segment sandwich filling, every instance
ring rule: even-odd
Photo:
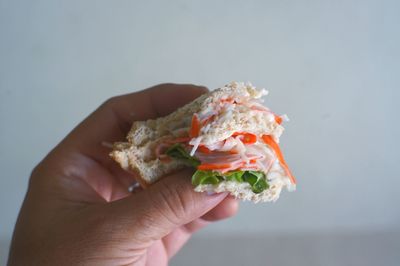
[[[224,94],[219,98],[204,104],[199,112],[193,113],[188,121],[184,121],[179,129],[175,128],[170,135],[160,139],[154,149],[156,157],[163,162],[169,162],[173,160],[179,160],[188,165],[195,167],[196,171],[192,178],[192,182],[198,191],[210,190],[229,184],[238,184],[256,194],[263,193],[272,188],[280,191],[281,187],[286,187],[290,190],[295,189],[296,181],[285,161],[279,146],[279,138],[283,131],[282,122],[288,119],[285,115],[280,116],[275,114],[262,104],[261,97],[268,93],[264,90],[257,90],[250,84],[236,83],[229,84],[225,87],[229,93]]]

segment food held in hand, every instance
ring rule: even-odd
[[[263,105],[261,97],[267,94],[266,90],[256,88],[249,83],[232,82],[232,83],[203,95],[167,116],[153,120],[141,121],[134,122],[132,128],[127,137],[128,142],[115,143],[111,156],[125,169],[133,172],[142,186],[147,187],[164,176],[187,166],[195,168],[196,172],[192,175],[192,181],[195,191],[202,192],[227,192],[240,199],[256,202],[263,201],[274,201],[278,199],[282,189],[294,190],[296,186],[296,181],[283,157],[279,144],[279,139],[284,129],[281,123],[287,119],[286,115],[279,116]]]

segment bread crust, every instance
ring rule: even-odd
[[[211,192],[215,193],[228,192],[236,198],[245,201],[251,201],[255,203],[262,202],[275,202],[279,197],[280,193],[282,189],[282,185],[276,184],[278,185],[273,185],[269,188],[260,193],[254,193],[251,189],[250,185],[247,183],[240,183],[229,181],[223,181],[216,185],[198,185],[195,189],[195,191],[200,192]]]
[[[141,186],[145,188],[159,180],[161,177],[174,172],[185,167],[186,165],[178,160],[171,160],[168,162],[162,162],[157,158],[151,158],[147,159],[147,156],[141,156],[148,151],[147,145],[139,147],[125,143],[116,143],[113,150],[110,155],[115,161],[119,163],[122,168],[132,173]]]

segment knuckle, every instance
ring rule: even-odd
[[[29,179],[28,188],[31,189],[34,187],[40,187],[44,184],[48,184],[49,179],[47,174],[45,165],[43,165],[43,162],[41,162],[33,168],[30,175]]]
[[[160,212],[166,219],[170,220],[173,224],[178,224],[182,223],[187,215],[193,208],[193,202],[190,198],[189,193],[185,193],[185,189],[177,184],[172,184],[166,181],[163,185],[161,190],[157,194],[157,198],[155,204],[159,205]]]
[[[105,107],[113,107],[118,100],[120,96],[114,96],[112,97],[111,97],[104,101],[102,105],[100,106]]]

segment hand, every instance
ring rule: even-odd
[[[140,92],[112,98],[102,105],[71,132],[33,171],[30,179],[28,191],[17,221],[10,251],[9,265],[167,265],[170,258],[180,249],[193,233],[210,222],[230,217],[236,213],[238,206],[236,200],[223,194],[210,195],[194,192],[190,181],[191,171],[187,169],[175,174],[165,177],[147,189],[131,194],[127,188],[134,180],[132,175],[124,171],[108,157],[110,149],[101,143],[124,140],[133,120],[144,120],[166,115],[205,92],[206,88],[189,85],[164,84]]]

